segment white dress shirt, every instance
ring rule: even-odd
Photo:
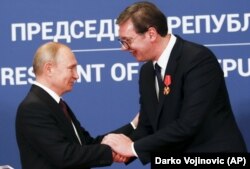
[[[171,33],[169,42],[167,46],[161,55],[158,60],[153,62],[153,64],[154,66],[156,62],[161,68],[161,77],[163,80],[164,82],[164,76],[166,69],[169,59],[171,52],[176,41],[176,37],[172,34]],[[156,77],[155,84],[157,97],[159,98],[159,88],[157,79]]]

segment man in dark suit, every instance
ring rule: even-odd
[[[60,43],[50,42],[41,46],[36,53],[33,62],[33,69],[36,76],[36,80],[27,95],[18,107],[16,119],[16,136],[21,158],[22,168],[27,169],[60,169],[64,168],[73,169],[79,169],[102,166],[110,165],[114,162],[112,161],[121,162],[127,159],[115,154],[108,145],[100,144],[102,140],[102,136],[98,137],[94,139],[80,124],[66,103],[63,103],[61,96],[67,92],[71,91],[74,84],[78,78],[77,69],[77,62],[74,55],[68,47]],[[129,132],[133,130],[130,124],[129,124],[122,127],[114,132],[121,132],[129,134]],[[60,106],[62,103],[63,107]]]
[[[104,142],[108,144],[117,152],[130,157],[137,156],[143,164],[150,162],[150,154],[159,152],[246,152],[246,147],[244,141],[236,123],[231,107],[222,69],[213,53],[207,48],[201,45],[186,41],[179,37],[168,32],[167,20],[165,16],[154,4],[147,2],[138,2],[128,7],[119,15],[118,20],[120,41],[122,45],[122,49],[128,51],[139,61],[147,62],[141,67],[139,79],[140,103],[140,115],[138,127],[130,137],[133,141],[123,135],[111,134],[104,138]]]

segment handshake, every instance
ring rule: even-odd
[[[131,157],[136,156],[136,154],[133,147],[133,143],[131,139],[123,134],[116,134],[112,133],[105,136],[102,141],[101,144],[105,144],[110,146],[112,148],[113,160],[114,162],[118,162],[122,163],[123,162],[127,162]],[[137,114],[132,121],[131,124],[134,127],[132,128],[136,128],[138,124],[139,118],[139,113],[137,113]]]
[[[131,157],[135,156],[132,149],[133,144],[132,140],[123,134],[115,134],[111,133],[111,134],[106,135],[103,139],[101,143],[101,144],[105,144],[110,146],[112,149],[113,160],[114,162],[118,162],[122,163],[123,162],[127,162],[130,158]]]

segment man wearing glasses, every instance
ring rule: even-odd
[[[236,123],[231,107],[227,90],[222,70],[214,54],[207,47],[187,41],[176,35],[170,34],[168,32],[167,20],[164,14],[153,4],[149,2],[138,2],[126,8],[119,16],[117,20],[119,27],[119,35],[122,49],[131,53],[137,60],[146,63],[141,67],[139,79],[140,103],[140,115],[138,127],[129,138],[121,134],[110,134],[104,138],[104,142],[112,147],[114,151],[128,157],[138,157],[143,164],[150,162],[150,154],[161,152],[165,153],[172,152],[247,152],[244,141]]]

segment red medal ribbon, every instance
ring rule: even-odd
[[[168,86],[171,84],[171,76],[170,75],[166,75],[164,79],[164,83],[167,87]]]

